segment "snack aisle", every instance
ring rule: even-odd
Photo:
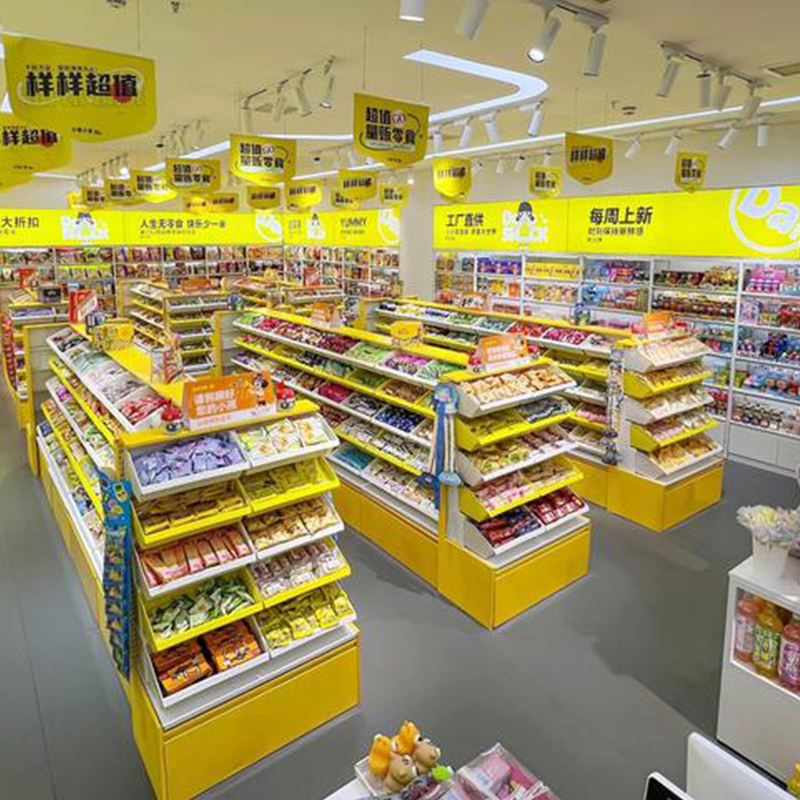
[[[326,458],[340,443],[313,403],[301,399],[289,410],[276,412],[268,406],[259,417],[169,434],[161,427],[164,410],[182,403],[184,383],[151,384],[149,356],[137,346],[103,352],[93,346],[80,326],[59,328],[47,338],[51,359],[37,434],[40,474],[98,624],[104,631],[106,602],[103,585],[104,507],[100,485],[103,475],[129,478],[133,491],[132,525],[135,602],[141,643],[131,651],[131,681],[123,684],[130,702],[134,735],[157,796],[162,800],[190,798],[359,703],[359,635],[353,608],[341,583],[351,571],[334,538],[344,526],[331,501],[339,482]],[[273,720],[261,737],[252,737],[251,724],[255,718]]]

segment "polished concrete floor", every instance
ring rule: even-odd
[[[487,746],[500,740],[563,797],[572,800],[639,800],[645,775],[656,769],[683,783],[686,736],[695,729],[714,735],[717,704],[727,570],[749,554],[748,535],[734,522],[737,506],[750,503],[797,505],[795,481],[732,463],[727,467],[724,502],[666,535],[657,535],[596,510],[590,575],[493,634],[488,633],[367,542],[349,532],[342,543],[354,571],[347,588],[359,612],[363,635],[361,708],[210,791],[207,796],[231,800],[321,800],[352,777],[352,764],[364,753],[375,731],[391,732],[405,717],[413,719],[444,748],[445,760],[458,766]],[[153,796],[130,732],[126,702],[85,602],[39,483],[30,474],[20,437],[5,399],[0,402],[0,795],[15,800],[145,800]]]

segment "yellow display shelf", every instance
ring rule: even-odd
[[[208,346],[203,347],[196,347],[189,349],[181,349],[180,351],[182,356],[186,356],[201,355],[213,352],[213,348]]]
[[[307,582],[275,595],[269,596],[260,595],[262,602],[263,608],[267,609],[296,598],[317,589],[348,577],[351,575],[350,565],[345,563],[345,566],[334,572],[319,578],[313,581]]]
[[[248,495],[246,481],[240,481],[240,487],[246,501],[250,507],[249,515],[258,515],[288,505],[292,504],[324,494],[335,489],[339,486],[339,479],[328,462],[323,459],[314,459],[324,479],[312,484],[308,484],[302,487],[261,499]]]
[[[149,304],[143,300],[139,299],[135,299],[131,301],[132,305],[152,313],[161,314],[163,317],[164,313],[161,304],[154,301],[154,304]]]
[[[623,386],[625,394],[637,399],[653,397],[669,391],[701,382],[713,376],[710,371],[705,371],[689,377],[664,383],[655,387],[640,374],[626,371],[623,377]],[[648,373],[652,376],[655,373]]]
[[[630,432],[630,444],[634,447],[648,453],[653,452],[661,448],[680,442],[697,435],[708,431],[716,427],[718,423],[713,420],[706,424],[695,428],[691,428],[673,436],[665,439],[657,439],[650,434],[647,429],[639,425],[631,425]]]
[[[572,421],[584,427],[601,432],[605,432],[607,428],[607,425],[589,420],[574,413],[572,413],[569,418]]]
[[[465,486],[459,488],[459,506],[462,513],[474,520],[481,521],[496,517],[513,509],[556,491],[571,485],[581,480],[584,475],[572,464],[570,473],[563,479],[543,487],[513,501],[491,510],[486,509],[481,503],[473,490]],[[563,464],[567,459],[558,456],[553,462]]]
[[[64,451],[84,490],[98,513],[102,520],[103,514],[103,509],[101,500],[97,495],[85,474],[80,464],[74,455],[71,448],[57,426],[47,407],[43,405],[42,410],[46,419],[50,424],[54,434],[58,442]],[[91,463],[87,454],[87,462]]]
[[[348,442],[373,455],[415,476],[423,475],[423,471],[412,466],[393,456],[370,445],[355,437],[343,432],[338,428],[334,430],[338,437],[344,441]]]
[[[170,329],[196,326],[208,323],[210,317],[204,317],[186,318],[180,317],[182,318],[170,318]]]
[[[145,600],[141,594],[138,597],[140,628],[152,652],[160,652],[181,643],[188,641],[225,625],[255,614],[263,608],[260,592],[249,570],[245,568],[225,576],[241,578],[248,590],[253,602],[231,613],[215,618],[169,638],[162,638],[154,630],[151,623],[151,617],[158,609],[168,605],[176,598],[182,595],[194,596],[198,588],[197,584],[153,600]]]
[[[467,370],[454,371],[443,376],[441,380],[450,383],[461,383],[474,381],[489,377],[506,374],[512,372],[517,372],[553,363],[553,359],[545,357],[539,357],[513,367],[504,367],[493,370],[478,372]]]
[[[148,329],[140,327],[136,325],[136,321],[134,321],[134,326],[136,330],[139,334],[144,336],[159,345],[163,343],[162,338],[150,332]]]
[[[476,345],[470,343],[465,341],[429,333],[425,333],[423,339],[425,342],[435,346],[449,348],[471,352],[476,349]],[[375,327],[377,331],[387,334],[390,332],[390,325],[382,323],[377,323]],[[435,324],[432,320],[429,324]]]
[[[519,422],[484,435],[476,434],[471,424],[478,422],[487,417],[469,420],[461,417],[456,417],[455,424],[455,432],[456,444],[458,448],[471,452],[508,439],[518,437],[569,420],[572,412],[557,415],[534,422],[529,422],[516,412],[512,410],[512,414],[518,417]]]
[[[608,369],[602,369],[594,367],[590,365],[583,365],[579,368],[581,374],[593,380],[600,382],[606,382],[608,378]]]

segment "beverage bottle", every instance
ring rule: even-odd
[[[781,684],[793,691],[800,691],[800,617],[794,614],[791,621],[782,631],[778,670],[778,678]]]
[[[754,632],[756,621],[762,609],[762,602],[750,593],[743,593],[736,606],[735,621],[734,650],[734,656],[738,661],[751,662],[754,644]]]
[[[795,766],[793,774],[787,786],[788,791],[792,796],[800,798],[800,761]]]
[[[777,614],[775,606],[772,602],[765,602],[763,610],[759,615],[754,628],[754,646],[752,660],[757,673],[769,678],[775,678],[777,674],[780,646],[781,633],[783,628],[783,624]]]

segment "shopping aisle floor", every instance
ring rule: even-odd
[[[351,764],[363,754],[374,732],[391,730],[404,718],[412,718],[444,748],[446,761],[456,766],[500,740],[564,797],[576,800],[639,800],[645,775],[656,768],[682,783],[686,735],[695,728],[712,735],[715,729],[727,570],[748,555],[748,535],[735,524],[735,509],[743,503],[798,504],[795,482],[732,463],[728,466],[723,503],[667,535],[652,534],[602,512],[594,511],[594,542],[589,576],[495,633],[489,633],[443,601],[415,577],[352,532],[342,538],[354,575],[346,586],[358,610],[363,634],[362,707],[233,779],[207,795],[232,800],[320,800],[352,777]],[[0,772],[4,788],[0,795],[18,800],[143,800],[153,795],[130,732],[126,702],[80,588],[39,482],[30,475],[21,437],[3,397],[0,421]]]

